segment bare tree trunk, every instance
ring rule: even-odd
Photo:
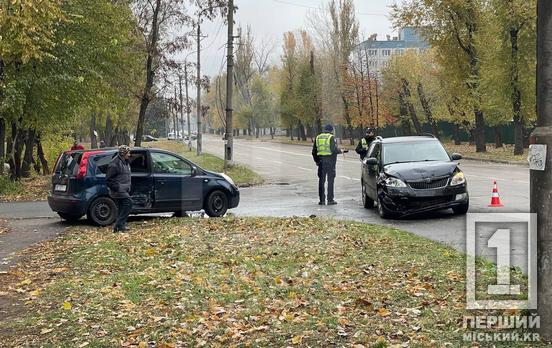
[[[457,123],[455,123],[454,126],[454,135],[453,133],[454,139],[454,144],[457,145],[461,145],[460,132],[460,125]]]
[[[155,9],[154,7],[153,13],[151,35],[151,40],[149,44],[148,55],[146,63],[146,84],[145,84],[141,99],[140,108],[135,137],[135,146],[137,147],[141,146],[144,125],[147,108],[151,99],[151,92],[154,82],[155,72],[153,66],[154,62],[154,58],[157,54],[159,27],[158,21],[161,4],[161,0],[156,0]],[[198,128],[198,134],[202,131]],[[202,115],[198,115],[199,119]]]
[[[410,100],[411,96],[410,87],[409,88],[409,83],[406,79],[402,79],[403,94],[403,98],[404,102],[407,107],[414,126],[415,130],[417,134],[421,134],[422,132],[422,128],[420,123],[414,106]]]
[[[90,129],[91,149],[95,149],[98,147],[97,138],[95,134],[96,128],[96,112],[95,110],[91,112]]]
[[[39,134],[36,139],[37,153],[37,155],[41,163],[42,169],[42,174],[45,175],[49,175],[50,173],[48,163],[45,157],[41,142],[41,138]]]
[[[33,153],[35,141],[35,131],[29,128],[26,132],[24,142],[25,148],[21,170],[22,177],[30,177],[31,173],[31,167],[34,161],[33,157]]]
[[[514,155],[522,155],[524,150],[523,149],[523,116],[521,110],[521,92],[519,86],[519,78],[518,55],[519,50],[518,41],[519,29],[513,29],[510,31],[511,51],[511,65],[510,69],[512,93],[513,122],[515,130],[514,133],[515,142],[514,151]]]
[[[419,82],[417,88],[418,93],[422,107],[426,116],[428,123],[431,125],[433,134],[435,136],[440,139],[440,136],[436,121],[433,117],[431,108],[427,99],[425,93],[423,86],[421,82]]]
[[[21,174],[21,164],[22,166],[21,160],[25,139],[25,132],[20,130],[17,130],[17,135],[15,143],[14,154],[14,165],[15,179],[20,179],[22,175]]]
[[[5,155],[6,155],[5,151],[6,131],[6,126],[4,118],[0,118],[0,176],[4,174],[4,169]]]
[[[499,125],[498,126],[493,127],[493,128],[495,143],[495,147],[498,148],[502,148],[503,146],[502,138]]]
[[[410,124],[410,119],[408,113],[408,109],[404,96],[403,92],[399,92],[399,108],[401,124],[403,132],[403,135],[408,136],[412,134],[412,132]]]

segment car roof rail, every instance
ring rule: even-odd
[[[437,138],[436,137],[434,134],[430,133],[421,133],[420,136],[428,136],[433,138]]]

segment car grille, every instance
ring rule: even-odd
[[[453,198],[452,196],[443,196],[441,197],[422,198],[416,199],[412,199],[406,202],[405,204],[405,208],[408,209],[416,209],[438,205],[450,202]]]
[[[425,181],[416,181],[408,182],[409,186],[414,189],[420,190],[429,189],[434,189],[441,188],[445,187],[448,183],[449,178],[445,176],[445,178],[434,179],[429,182]]]

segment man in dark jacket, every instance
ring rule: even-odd
[[[113,232],[124,232],[127,230],[126,223],[132,207],[132,201],[130,197],[131,187],[131,170],[129,161],[130,155],[130,148],[125,145],[120,146],[118,155],[113,158],[108,167],[106,178],[111,198],[114,200],[117,206],[117,217]]]
[[[325,192],[325,186],[326,176],[328,181],[327,194],[327,205],[334,205],[338,203],[334,200],[334,181],[336,174],[335,168],[336,166],[337,155],[343,152],[337,146],[335,138],[333,134],[333,126],[328,124],[324,128],[323,132],[319,135],[317,137],[313,146],[312,153],[313,158],[318,167],[319,189],[319,205],[325,205],[325,201],[326,197]]]
[[[365,137],[361,138],[355,150],[357,154],[361,155],[360,156],[361,161],[362,160],[367,156],[368,150],[371,144],[375,137],[374,134],[374,130],[371,128],[367,128],[366,130]]]

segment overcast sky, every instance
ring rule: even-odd
[[[320,7],[325,4],[327,0],[235,0],[235,4],[238,8],[235,18],[236,24],[244,27],[251,26],[252,34],[259,40],[272,40],[275,44],[275,48],[271,62],[279,62],[279,57],[281,53],[282,40],[284,32],[306,28],[307,24],[306,20],[308,12]],[[361,33],[365,37],[376,32],[379,36],[378,39],[385,39],[385,35],[394,34],[388,15],[390,6],[396,0],[354,0],[358,19],[360,23]],[[212,22],[203,22],[202,31],[208,37],[203,40],[202,63],[202,74],[213,76],[219,73],[225,54],[225,43],[227,39],[227,27],[220,18]]]

